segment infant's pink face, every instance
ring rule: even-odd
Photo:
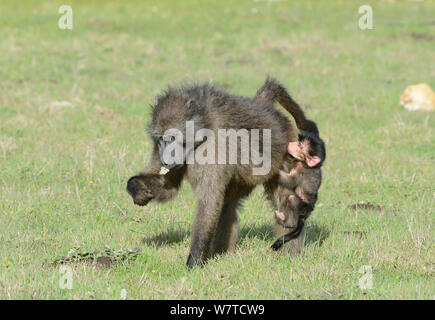
[[[309,167],[314,167],[321,161],[320,157],[316,156],[310,156],[309,154],[309,150],[310,146],[308,140],[304,140],[301,142],[302,141],[290,142],[288,145],[288,152],[295,158],[300,161],[304,161]]]
[[[303,153],[301,149],[301,145],[299,141],[294,141],[296,142],[290,142],[288,145],[288,152],[295,158],[302,161],[303,160]]]

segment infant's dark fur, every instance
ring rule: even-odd
[[[320,187],[322,178],[321,171],[321,167],[326,157],[325,147],[323,141],[315,134],[308,132],[300,132],[298,142],[289,143],[289,152],[294,163],[289,173],[281,170],[278,179],[278,184],[285,189],[281,191],[281,200],[278,204],[278,209],[275,213],[277,222],[286,228],[293,229],[291,232],[285,235],[284,240],[280,238],[276,240],[272,248],[276,250],[280,248],[282,244],[297,237],[301,231],[304,223],[314,209],[318,196],[318,191]]]

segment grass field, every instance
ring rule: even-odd
[[[213,0],[198,6],[195,1],[132,1],[127,3],[114,1],[70,1],[73,11],[73,30],[60,30],[58,9],[65,1],[0,1],[0,299],[120,299],[122,288],[128,299],[156,299],[431,299],[435,297],[434,187],[435,175],[434,114],[409,111],[398,105],[399,96],[407,85],[426,82],[435,88],[435,1],[414,2],[402,1],[229,1]],[[328,153],[318,205],[308,222],[304,251],[290,260],[289,255],[273,253],[269,248],[273,240],[273,211],[263,197],[262,187],[258,187],[248,199],[240,213],[241,233],[236,252],[211,260],[205,267],[187,271],[185,265],[190,243],[189,236],[196,200],[188,183],[184,184],[177,198],[164,205],[150,204],[144,208],[134,206],[125,189],[127,179],[145,167],[149,160],[151,142],[145,131],[150,115],[149,106],[157,93],[168,85],[188,80],[213,81],[236,94],[252,96],[268,73],[279,79],[303,106],[308,116],[318,122]],[[96,263],[71,263],[73,286],[71,290],[59,288],[59,280],[63,275],[52,262],[75,248],[80,252],[104,251],[107,245],[113,250],[140,248],[139,256],[106,266]],[[358,8],[367,3],[373,7],[374,30],[360,30]],[[371,266],[373,288],[360,289],[361,266]],[[351,206],[361,202],[374,204],[374,208],[354,210]]]

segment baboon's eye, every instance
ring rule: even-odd
[[[163,140],[169,142],[174,142],[175,140],[175,136],[171,135],[168,135],[164,137]]]
[[[152,137],[157,143],[159,141],[162,140],[162,136],[156,135],[158,134],[153,134]]]

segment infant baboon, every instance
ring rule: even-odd
[[[275,233],[276,237],[281,239],[285,236],[285,243],[288,242],[287,247],[288,252],[292,255],[299,253],[302,247],[303,241],[304,223],[300,223],[300,217],[294,207],[300,206],[300,212],[308,210],[301,207],[305,205],[294,203],[300,199],[294,198],[294,188],[287,188],[280,183],[285,176],[281,177],[278,175],[265,184],[265,190],[268,197],[273,203],[276,209],[277,222],[275,225]],[[298,104],[292,98],[284,87],[275,80],[271,78],[267,78],[263,86],[256,92],[256,99],[272,103],[277,102],[289,112],[294,118],[298,129],[312,134],[317,137],[319,133],[316,123],[306,118],[304,113]],[[281,175],[288,174],[299,161],[287,153],[280,169]],[[296,136],[291,135],[291,141],[297,140]],[[294,231],[289,234],[289,229],[295,229]],[[280,246],[284,243],[281,241]]]
[[[304,223],[314,209],[315,204],[317,200],[317,195],[321,182],[321,167],[326,157],[324,142],[315,134],[302,131],[299,135],[298,141],[289,143],[288,147],[288,151],[295,163],[289,173],[280,170],[278,178],[278,184],[286,189],[281,191],[281,200],[278,204],[278,209],[275,213],[277,222],[286,228],[294,230],[287,234],[282,238],[277,239],[271,248],[278,250],[283,244],[293,239],[297,238],[303,229]]]

